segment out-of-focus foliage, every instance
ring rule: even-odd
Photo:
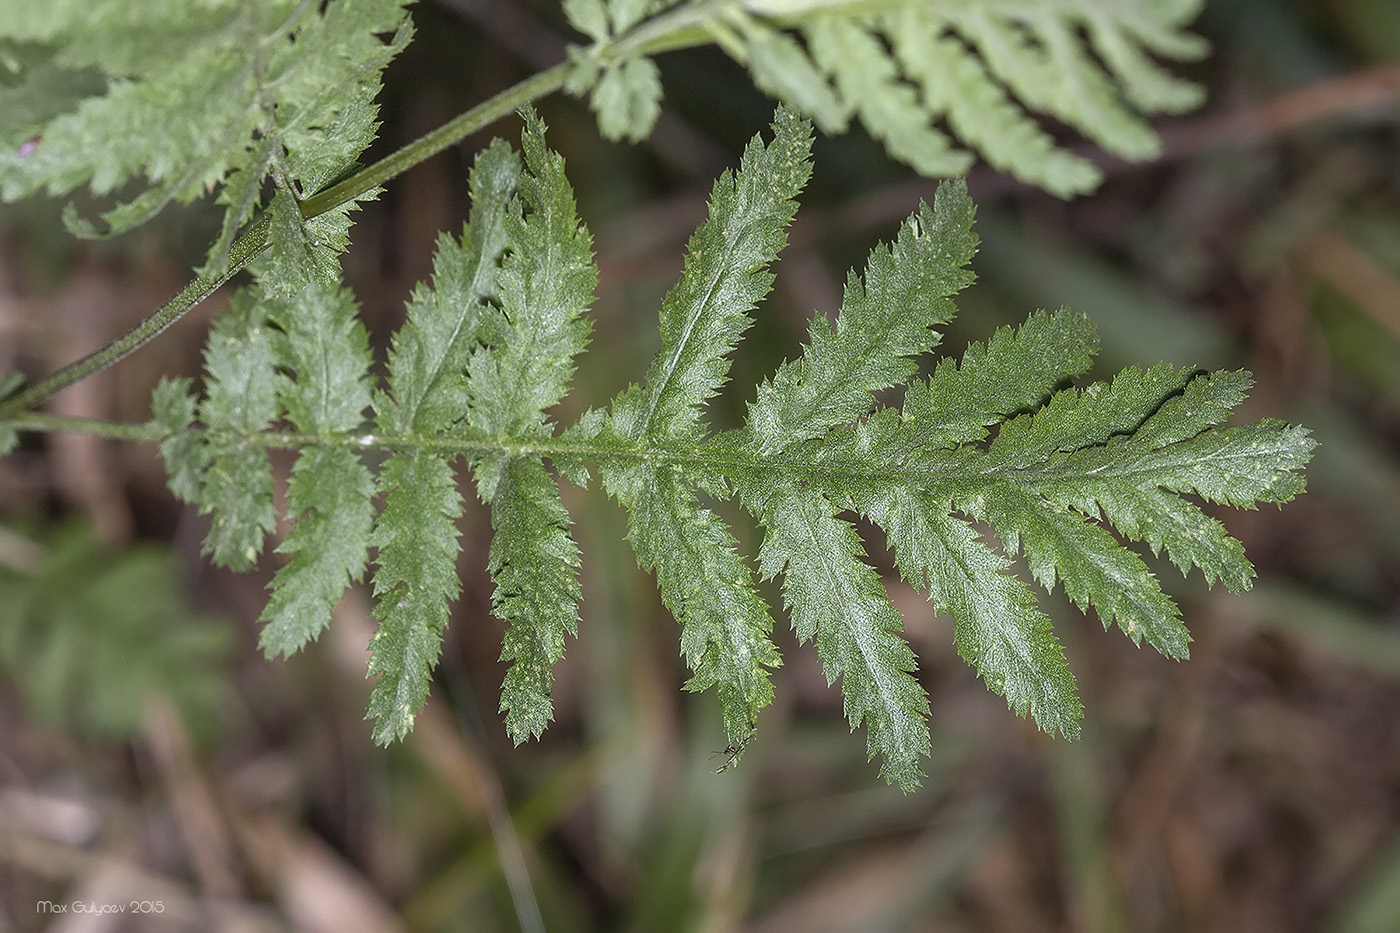
[[[1161,68],[1156,59],[1193,60],[1206,53],[1204,42],[1184,29],[1199,13],[1200,1],[1080,0],[837,0],[749,0],[696,23],[750,72],[760,88],[809,117],[826,133],[841,133],[856,118],[894,157],[928,176],[962,175],[973,165],[974,154],[954,147],[960,141],[996,167],[1063,196],[1091,191],[1102,178],[1092,161],[1061,148],[1037,117],[1043,115],[1074,128],[1105,149],[1128,159],[1147,159],[1158,151],[1158,140],[1139,113],[1183,112],[1201,104],[1201,89]],[[563,6],[573,26],[598,42],[596,50],[574,50],[579,67],[569,86],[578,95],[587,92],[605,138],[640,140],[650,132],[659,112],[662,89],[656,65],[648,58],[611,61],[607,39],[629,27],[643,8],[632,0],[572,0]]]
[[[0,109],[0,196],[11,202],[41,191],[64,195],[85,184],[99,197],[116,193],[120,202],[101,215],[109,233],[118,233],[144,222],[173,201],[188,203],[216,189],[225,211],[221,234],[209,252],[207,271],[214,276],[224,269],[234,236],[263,203],[263,186],[269,179],[298,196],[313,193],[350,165],[375,136],[380,69],[408,43],[411,32],[400,0],[328,4],[325,9],[292,0],[205,3],[108,1],[35,5],[17,0],[0,2],[0,57],[10,78],[0,102],[22,100],[26,106]],[[91,224],[70,211],[70,226],[94,234]],[[127,185],[145,188],[132,198]]]
[[[169,704],[188,725],[207,732],[227,695],[226,662],[233,644],[232,631],[224,620],[194,611],[183,595],[167,549],[149,544],[107,551],[88,528],[72,524],[45,537],[38,566],[0,569],[0,667],[9,681],[17,685],[31,714],[55,726],[106,739],[129,740],[141,734],[153,703]]]

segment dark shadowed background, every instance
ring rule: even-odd
[[[498,717],[501,624],[490,616],[487,516],[471,503],[463,522],[463,586],[430,702],[412,736],[386,751],[370,744],[364,650],[373,626],[364,589],[352,590],[323,640],[293,660],[268,662],[256,652],[257,620],[277,555],[244,577],[210,569],[198,552],[206,521],[170,497],[154,447],[70,436],[29,437],[0,472],[0,930],[503,931],[522,929],[672,931],[1400,931],[1400,130],[1400,5],[1391,0],[1211,0],[1199,26],[1216,50],[1191,71],[1211,90],[1205,110],[1160,124],[1164,154],[1147,166],[1103,160],[1107,181],[1096,195],[1065,203],[979,167],[970,179],[983,245],[944,348],[951,353],[1038,308],[1072,307],[1090,314],[1104,338],[1099,373],[1162,361],[1253,370],[1257,386],[1242,418],[1278,417],[1308,425],[1319,441],[1306,495],[1281,509],[1219,512],[1260,572],[1254,590],[1237,598],[1154,562],[1196,637],[1190,662],[1169,662],[1072,609],[1058,592],[1046,599],[1088,707],[1081,742],[1054,740],[1006,710],[952,651],[950,621],[889,574],[932,701],[933,755],[922,790],[907,796],[881,782],[814,658],[780,619],[777,698],[739,765],[727,772],[716,699],[683,693],[676,627],[629,551],[622,514],[597,489],[564,488],[583,555],[582,631],[558,669],[557,719],[541,742],[512,749]],[[565,155],[601,269],[593,342],[558,419],[565,423],[642,375],[656,344],[655,316],[714,180],[773,113],[737,66],[711,48],[661,58],[667,103],[653,138],[638,147],[601,142],[587,109],[567,97],[542,102],[552,145]],[[0,369],[42,375],[110,340],[176,292],[216,230],[213,213],[177,211],[114,243],[78,243],[62,232],[56,203],[31,202],[0,212]],[[733,365],[733,392],[715,403],[717,423],[734,424],[753,385],[799,347],[809,313],[837,308],[843,276],[934,190],[858,133],[817,142],[814,175],[771,294]],[[442,0],[417,7],[418,38],[388,72],[379,156],[560,57],[566,32],[552,3]],[[473,139],[404,175],[359,216],[346,268],[382,357],[412,283],[429,276],[435,238],[466,217],[466,167],[485,139]],[[54,409],[90,417],[143,421],[159,374],[198,374],[204,327],[228,297],[222,294],[137,355],[56,397]],[[870,560],[888,570],[883,541],[871,538]],[[515,119],[492,129],[514,140]]]

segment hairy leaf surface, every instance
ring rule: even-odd
[[[260,638],[266,654],[292,654],[318,635],[330,621],[330,613],[351,582],[360,579],[365,569],[372,519],[373,476],[353,449],[310,446],[300,454],[288,481],[286,513],[297,520],[277,551],[293,555],[275,576],[262,618],[268,623]],[[348,292],[309,280],[296,300],[277,305],[273,316],[283,333],[281,360],[289,375],[281,384],[282,404],[289,424],[301,434],[331,438],[360,428],[370,401],[367,336]]]
[[[533,111],[526,111],[522,145],[526,168],[519,181],[519,196],[502,222],[508,248],[499,271],[499,304],[486,307],[482,324],[483,342],[468,361],[468,423],[475,431],[504,445],[526,438],[548,438],[553,432],[545,411],[566,395],[576,356],[586,345],[590,324],[583,315],[598,280],[588,231],[581,225],[561,157],[545,148],[544,125]],[[552,715],[552,667],[562,656],[565,635],[577,634],[579,590],[577,579],[578,554],[557,489],[544,470],[541,456],[504,453],[472,458],[478,494],[492,506],[493,538],[489,566],[496,585],[492,608],[508,625],[501,659],[511,662],[501,696],[507,729],[516,743],[540,734]]]
[[[421,446],[396,451],[381,470],[378,487],[386,495],[372,535],[379,569],[374,573],[375,615],[381,622],[371,647],[370,674],[380,676],[369,703],[377,740],[383,744],[406,735],[427,697],[431,669],[435,666],[450,605],[460,588],[455,569],[458,533],[454,522],[463,510],[452,467],[455,454]],[[482,152],[471,171],[472,214],[459,240],[440,237],[432,288],[418,287],[410,298],[405,325],[395,334],[389,357],[387,389],[374,398],[379,430],[417,444],[461,429],[470,400],[465,374],[474,351],[482,344],[489,299],[498,297],[499,263],[509,244],[508,221],[520,175],[519,158],[500,142]]]
[[[460,590],[455,561],[460,548],[455,520],[461,515],[462,499],[448,458],[420,449],[395,453],[385,464],[378,478],[385,502],[375,524],[372,542],[378,554],[374,578],[375,616],[381,623],[371,642],[369,674],[379,678],[370,696],[369,717],[375,720],[374,741],[385,745],[406,735],[428,695],[430,674],[438,659],[449,606]]]
[[[696,439],[702,432],[700,407],[723,386],[729,367],[727,355],[751,321],[749,313],[773,283],[767,268],[785,244],[784,227],[796,212],[795,198],[809,176],[810,128],[791,113],[781,108],[773,124],[774,139],[766,145],[756,137],[746,149],[737,173],[720,177],[712,192],[709,217],[689,240],[682,279],[665,295],[661,310],[662,347],[642,384],[631,386],[614,401],[606,434],[645,447],[671,446]],[[730,742],[738,746],[752,734],[757,713],[773,696],[766,669],[779,661],[768,636],[773,622],[755,592],[751,572],[736,555],[734,538],[710,511],[701,509],[675,469],[598,458],[603,483],[630,513],[630,539],[643,567],[657,571],[663,602],[682,624],[682,647],[695,674],[688,685],[694,690],[716,685]]]
[[[6,127],[9,137],[33,136],[33,146],[0,148],[0,197],[13,201],[41,190],[60,196],[86,184],[94,194],[128,196],[127,185],[135,183],[141,192],[102,213],[105,230],[117,233],[145,221],[173,201],[188,203],[217,188],[225,211],[222,232],[212,248],[206,270],[215,275],[224,268],[235,235],[262,202],[262,186],[270,177],[297,196],[311,194],[343,170],[373,139],[380,70],[406,45],[411,32],[400,0],[364,0],[317,5],[281,0],[253,3],[115,2],[35,4],[6,1],[0,8],[0,37],[44,43],[52,56],[25,78],[55,90],[25,124]],[[80,231],[96,235],[97,228],[70,211],[69,220]]]
[[[768,143],[758,136],[713,190],[708,217],[688,243],[683,273],[659,307],[660,349],[642,380],[560,432],[551,419],[585,346],[596,271],[560,157],[546,149],[540,120],[526,112],[522,159],[500,142],[482,152],[471,172],[472,215],[460,238],[441,239],[431,284],[416,288],[389,352],[384,384],[371,395],[364,333],[334,272],[348,216],[301,222],[290,199],[273,198],[273,231],[291,258],[260,263],[258,290],[242,295],[211,336],[203,400],[178,379],[159,386],[153,403],[173,488],[215,516],[207,546],[221,562],[251,564],[273,519],[265,445],[287,444],[301,449],[287,488],[290,562],[274,577],[263,646],[291,652],[318,634],[341,592],[364,571],[367,544],[376,554],[371,713],[379,742],[404,736],[425,701],[458,581],[459,460],[465,460],[495,528],[488,559],[495,613],[506,622],[502,711],[515,742],[539,735],[555,714],[552,671],[579,622],[578,547],[547,463],[580,484],[594,471],[627,513],[629,542],[680,625],[680,650],[691,670],[686,689],[715,691],[732,748],[745,748],[774,692],[769,672],[782,663],[759,579],[780,579],[784,605],[800,642],[810,641],[887,780],[914,787],[929,749],[929,705],[903,625],[854,521],[858,516],[884,533],[900,575],[950,618],[955,648],[1010,708],[1065,736],[1077,735],[1082,709],[1060,642],[1012,560],[1023,556],[1032,578],[1170,657],[1185,657],[1191,639],[1180,613],[1129,541],[1239,591],[1254,575],[1240,545],[1202,503],[1251,507],[1297,496],[1313,444],[1305,430],[1275,421],[1223,426],[1249,387],[1249,374],[1157,365],[1076,387],[1099,346],[1090,321],[1070,311],[1040,312],[928,367],[976,249],[974,213],[963,182],[948,182],[847,280],[839,313],[813,316],[806,347],[755,388],[743,427],[711,434],[704,410],[729,377],[730,357],[765,292],[809,169],[810,126],[780,108]],[[715,502],[730,498],[762,530],[756,572]],[[388,451],[375,473],[357,452],[368,445]]]
[[[1101,147],[1127,159],[1150,158],[1160,145],[1143,116],[1192,110],[1202,99],[1201,89],[1169,72],[1158,60],[1193,60],[1205,54],[1204,41],[1184,29],[1198,15],[1201,1],[1081,0],[744,0],[708,15],[700,6],[693,17],[724,50],[749,69],[757,87],[809,117],[826,133],[840,133],[855,119],[897,159],[930,176],[962,175],[978,153],[992,166],[1063,197],[1094,189],[1101,174],[1091,161],[1058,145],[1052,133],[1055,122],[1070,126]],[[564,6],[576,28],[594,40],[592,48],[574,50],[575,70],[570,86],[575,94],[589,92],[602,132],[610,138],[639,138],[654,122],[661,89],[649,59],[610,59],[606,14],[618,32],[619,9],[637,7],[628,0],[572,0]]]
[[[631,387],[612,404],[612,430],[631,438],[693,433],[698,429],[700,406],[717,392],[727,378],[729,363],[726,357],[750,322],[750,312],[772,285],[773,276],[767,269],[787,242],[783,229],[796,213],[796,197],[810,176],[810,128],[789,111],[780,108],[774,126],[775,139],[766,146],[756,138],[746,148],[738,173],[721,177],[712,190],[709,217],[689,240],[683,277],[664,297],[661,313],[662,350],[651,363],[644,384]]]
[[[506,730],[517,743],[541,735],[553,716],[553,666],[563,657],[565,636],[577,636],[580,592],[577,575],[578,549],[569,531],[569,517],[558,497],[558,489],[538,458],[511,458],[498,470],[491,505],[493,535],[488,566],[496,586],[493,596],[493,612],[508,623],[500,659],[509,663],[502,690],[501,709],[506,712]]]
[[[274,334],[268,323],[266,311],[252,292],[240,292],[211,332],[206,347],[206,395],[199,408],[200,419],[210,428],[206,435],[205,455],[211,462],[201,473],[200,512],[213,515],[213,524],[205,542],[205,551],[215,563],[237,570],[250,570],[262,549],[264,536],[274,528],[275,516],[272,499],[272,479],[267,453],[262,447],[248,443],[248,436],[266,430],[279,414],[276,372],[277,362]]]

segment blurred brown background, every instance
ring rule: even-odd
[[[1190,662],[1168,662],[1046,596],[1088,706],[1082,742],[1055,741],[1008,712],[952,651],[950,623],[890,576],[933,701],[933,756],[923,789],[907,796],[879,781],[814,658],[780,623],[777,697],[740,765],[718,776],[724,742],[713,697],[683,694],[676,628],[625,544],[623,516],[597,489],[564,488],[583,553],[583,626],[558,671],[557,720],[541,742],[512,749],[498,718],[500,624],[489,615],[486,515],[473,506],[463,521],[463,586],[430,705],[407,742],[380,751],[367,738],[363,649],[372,630],[364,590],[351,592],[322,642],[288,662],[258,655],[256,620],[277,555],[245,577],[212,570],[198,554],[206,521],[170,497],[154,447],[70,436],[28,437],[0,472],[0,930],[401,930],[1106,931],[1400,931],[1400,78],[1400,5],[1391,0],[1210,0],[1199,26],[1216,52],[1191,70],[1211,91],[1204,111],[1160,124],[1165,154],[1149,166],[1103,161],[1108,180],[1095,196],[1065,203],[979,168],[970,180],[984,246],[945,347],[950,353],[1037,308],[1070,305],[1093,317],[1102,333],[1101,372],[1157,361],[1252,369],[1257,385],[1245,415],[1305,422],[1320,442],[1305,496],[1279,510],[1221,513],[1260,571],[1254,591],[1236,598],[1154,563],[1197,639]],[[666,114],[645,146],[602,143],[585,108],[567,97],[542,102],[553,146],[565,154],[602,271],[593,341],[560,422],[638,379],[656,345],[655,313],[714,179],[773,111],[737,67],[712,49],[663,57]],[[60,230],[57,204],[32,202],[0,213],[0,368],[40,375],[103,344],[174,293],[215,229],[208,212],[173,213],[115,244],[76,243]],[[735,391],[715,404],[717,421],[733,424],[752,385],[798,346],[811,310],[836,308],[843,274],[933,191],[858,134],[818,141],[815,173],[772,294],[733,367]],[[565,31],[551,3],[442,0],[417,7],[418,39],[388,71],[380,155],[560,57]],[[412,283],[428,276],[437,232],[460,229],[475,138],[405,175],[360,216],[345,267],[381,353]],[[134,357],[57,397],[56,411],[141,422],[159,374],[198,374],[203,328],[225,298],[217,298]]]

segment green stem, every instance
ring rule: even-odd
[[[512,86],[341,182],[300,202],[302,218],[312,219],[357,198],[524,105],[562,88],[575,65],[567,60]],[[263,216],[231,245],[227,269],[218,278],[198,278],[152,315],[113,342],[0,403],[0,421],[37,430],[41,429],[14,416],[38,405],[66,387],[121,360],[172,325],[241,270],[268,245],[269,220]],[[594,53],[604,60],[611,61],[703,44],[711,40],[702,27],[724,0],[702,0],[679,8],[644,24],[625,36],[595,47]],[[100,434],[89,426],[85,433]]]
[[[172,325],[230,279],[253,259],[267,244],[270,221],[263,216],[231,245],[228,266],[224,273],[214,278],[197,278],[157,311],[120,337],[93,353],[67,366],[38,383],[0,403],[0,420],[13,420],[12,415],[37,405],[61,390],[95,372],[111,365],[138,349]]]
[[[949,482],[966,484],[993,480],[1030,482],[1063,478],[1063,472],[1006,468],[992,475],[974,466],[951,463],[916,466],[867,467],[788,456],[750,456],[738,451],[709,446],[673,448],[569,440],[565,437],[495,438],[442,434],[412,435],[361,433],[310,434],[291,431],[264,431],[242,435],[239,443],[271,450],[301,451],[315,447],[377,451],[420,450],[464,456],[470,461],[478,458],[507,457],[581,458],[597,463],[612,461],[685,466],[705,465],[730,476],[779,474],[808,480],[889,481],[915,483],[926,487]],[[168,436],[164,427],[153,422],[117,422],[30,412],[7,419],[14,429],[34,432],[81,434],[131,442],[159,443]]]
[[[109,421],[51,414],[43,412],[22,412],[3,419],[8,426],[17,430],[39,433],[57,433],[76,434],[132,442],[160,442],[164,436],[164,429],[153,422],[134,423]]]
[[[303,218],[311,219],[354,199],[369,190],[399,175],[430,157],[530,102],[562,88],[573,65],[566,61],[514,85],[343,181],[306,199],[300,206]]]
[[[573,60],[566,60],[507,89],[344,180],[302,201],[300,206],[303,219],[311,219],[339,206],[386,182],[524,105],[563,88],[575,66]],[[667,14],[642,24],[626,35],[594,47],[593,53],[603,60],[616,62],[639,56],[701,45],[711,41],[710,35],[701,28],[727,0],[705,0],[683,6]]]
[[[714,36],[704,27],[709,21],[719,18],[725,8],[731,5],[730,0],[699,0],[674,9],[663,15],[639,24],[630,32],[598,47],[596,52],[602,60],[618,62],[633,58],[708,44],[714,41]]]

